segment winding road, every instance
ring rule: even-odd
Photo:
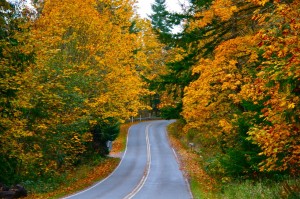
[[[113,173],[105,179],[91,187],[85,190],[64,198],[65,199],[148,199],[187,199],[192,198],[190,191],[177,162],[175,152],[170,146],[167,137],[166,130],[166,126],[173,121],[160,120],[160,121],[143,122],[132,126],[129,130],[126,150],[119,165]]]

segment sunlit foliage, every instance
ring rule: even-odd
[[[240,162],[248,162],[248,169],[244,168],[242,172],[247,173],[249,169],[256,171],[258,166],[261,172],[268,171],[288,171],[295,174],[299,171],[299,149],[300,145],[299,138],[299,33],[299,1],[276,1],[272,2],[266,1],[225,1],[219,0],[211,3],[210,7],[204,6],[196,12],[194,20],[190,21],[188,31],[195,31],[195,29],[210,29],[215,26],[215,22],[226,24],[233,24],[232,29],[225,30],[223,26],[222,40],[214,47],[213,51],[204,58],[199,57],[199,61],[193,68],[193,74],[199,74],[199,78],[191,83],[185,90],[184,105],[182,114],[187,121],[186,130],[197,129],[201,136],[207,136],[214,137],[224,155],[218,161],[230,160],[222,166],[226,166],[228,162],[234,164],[232,154],[233,150],[235,158],[242,152]],[[197,47],[201,50],[220,38],[208,31],[199,42]]]
[[[1,35],[1,96],[1,150],[1,162],[6,162],[5,170],[10,170],[11,174],[17,178],[34,179],[71,169],[87,154],[97,152],[104,155],[108,152],[106,148],[106,141],[115,139],[118,133],[119,123],[137,114],[140,109],[147,108],[140,99],[148,92],[145,85],[141,80],[141,75],[137,68],[138,61],[136,51],[140,48],[139,35],[131,31],[133,12],[133,1],[90,0],[86,1],[66,0],[67,1],[46,0],[39,6],[40,12],[36,19],[21,17],[11,17],[6,23],[4,17],[1,26],[4,36]],[[20,180],[10,176],[11,179],[0,179],[9,183]]]

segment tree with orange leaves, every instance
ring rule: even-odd
[[[205,59],[200,59],[199,63],[193,68],[194,74],[199,74],[199,78],[191,83],[185,90],[183,115],[187,122],[186,129],[196,129],[201,133],[216,138],[217,143],[225,154],[220,160],[221,162],[225,160],[233,161],[230,155],[236,149],[236,155],[244,150],[246,145],[249,151],[244,151],[240,163],[245,162],[257,172],[259,167],[261,172],[268,171],[288,171],[292,173],[299,171],[299,114],[298,107],[299,101],[298,97],[299,77],[299,23],[298,19],[299,13],[299,5],[297,1],[288,2],[274,1],[259,1],[237,2],[220,0],[214,2],[208,7],[195,13],[196,19],[190,23],[189,31],[193,31],[198,28],[210,29],[217,18],[221,23],[233,23],[236,29],[232,32],[224,32],[221,43],[217,44],[212,54]],[[198,49],[202,49],[208,44],[213,44],[218,38],[213,34],[206,32],[207,36],[199,42]],[[247,17],[252,18],[252,22],[244,21]],[[242,13],[247,10],[248,16]]]

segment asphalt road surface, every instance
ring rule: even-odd
[[[177,162],[175,153],[169,144],[166,133],[166,126],[173,121],[160,120],[162,121],[155,121],[139,123],[131,127],[129,131],[126,150],[118,167],[109,177],[89,188],[85,190],[65,198],[66,199],[151,199],[187,199],[192,198],[186,180],[185,180]]]

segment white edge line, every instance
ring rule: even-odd
[[[176,161],[180,167],[180,162],[178,158],[177,154],[174,148],[172,148],[173,153],[175,157]]]
[[[181,172],[183,177],[185,181],[186,185],[188,189],[188,191],[190,195],[191,199],[192,199],[194,198],[191,190],[190,184],[188,180],[184,175],[182,171]],[[175,157],[176,161],[177,162],[179,167],[181,166],[181,163],[176,152],[174,148],[172,146],[172,150]],[[170,146],[170,142],[167,130],[165,127],[165,133],[167,137],[167,139],[169,140],[169,144]],[[170,124],[173,122],[168,123]]]
[[[138,185],[134,188],[132,192],[130,192],[126,197],[125,195],[124,199],[130,199],[134,197],[141,189],[144,185],[149,175],[151,166],[151,156],[149,136],[149,128],[152,124],[151,123],[146,126],[146,136],[147,152],[147,160],[146,175],[144,174]]]
[[[193,199],[194,198],[191,190],[190,184],[188,180],[185,176],[181,170],[181,172],[185,181],[186,185],[188,189],[188,191],[190,195],[191,198]],[[179,167],[181,164],[181,163],[174,148],[172,148],[174,155],[178,164]]]
[[[131,129],[132,126],[134,126],[133,124],[128,130],[126,143],[126,147],[123,155],[122,155],[120,163],[118,165],[114,171],[108,176],[99,182],[92,186],[79,192],[63,198],[61,199],[68,199],[81,194],[90,190],[94,188],[102,183],[112,176],[120,166],[124,158],[123,158],[126,154],[127,151],[128,139]]]

